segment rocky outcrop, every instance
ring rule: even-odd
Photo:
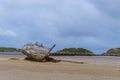
[[[81,48],[65,48],[65,49],[57,51],[56,51],[54,55],[61,56],[94,56],[96,54],[93,54],[93,52],[89,50]]]
[[[113,49],[109,49],[107,52],[102,54],[102,56],[120,56],[120,48],[112,48]]]

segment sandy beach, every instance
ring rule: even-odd
[[[10,57],[2,57],[4,56],[0,57],[0,80],[120,80],[120,64],[112,62],[110,63],[106,61],[94,61],[80,60],[85,63],[83,64],[72,63],[66,62],[53,63],[51,62],[35,62],[27,61],[22,58],[18,58],[21,60],[10,60],[9,61]]]

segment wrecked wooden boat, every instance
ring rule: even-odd
[[[53,58],[49,57],[51,50],[56,46],[54,45],[50,48],[48,48],[44,46],[43,45],[42,43],[40,44],[37,42],[33,44],[28,44],[24,45],[22,49],[21,50],[22,53],[26,55],[28,60],[39,61],[44,61],[55,60]]]

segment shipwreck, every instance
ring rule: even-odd
[[[49,56],[51,51],[56,45],[55,44],[50,48],[43,46],[42,42],[40,45],[37,41],[36,43],[32,44],[28,44],[24,45],[22,49],[21,48],[21,52],[27,56],[27,58],[26,59],[34,61],[40,61],[38,62],[45,61],[56,61],[56,60],[50,57]]]

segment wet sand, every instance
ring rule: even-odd
[[[97,60],[95,61],[79,60],[79,62],[81,61],[85,63],[83,64],[72,63],[66,62],[53,63],[51,62],[33,62],[27,61],[22,58],[18,58],[21,60],[9,60],[10,57],[0,57],[0,80],[120,80],[120,64],[118,63],[110,63],[107,61],[101,61]]]

